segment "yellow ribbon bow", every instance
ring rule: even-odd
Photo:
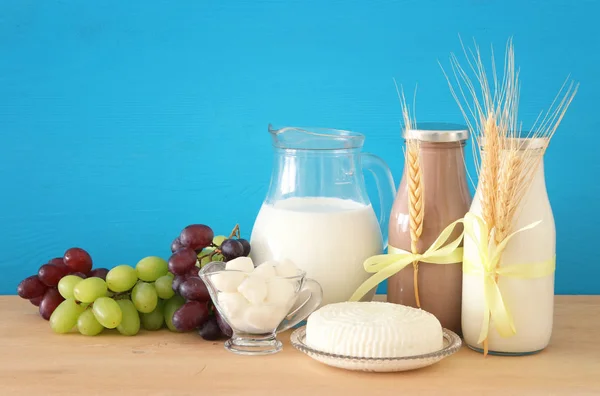
[[[465,215],[464,222],[464,233],[477,245],[477,260],[473,260],[469,257],[465,256],[463,260],[463,273],[482,276],[484,284],[484,316],[478,342],[480,345],[487,337],[489,332],[490,320],[494,319],[494,326],[501,337],[510,337],[516,334],[516,329],[511,315],[503,300],[500,289],[496,280],[496,276],[504,276],[523,279],[530,279],[548,276],[555,271],[555,258],[543,262],[511,265],[499,267],[498,265],[503,251],[512,237],[519,233],[536,227],[542,221],[537,221],[519,229],[508,236],[498,245],[490,244],[488,227],[485,220],[470,212]]]
[[[463,248],[459,246],[463,237],[463,233],[453,241],[443,246],[448,240],[454,229],[457,224],[462,223],[462,219],[459,219],[447,226],[441,233],[431,246],[423,254],[414,254],[410,252],[394,248],[395,254],[384,254],[371,257],[364,262],[364,267],[367,273],[376,273],[368,279],[354,292],[349,301],[358,301],[371,290],[380,283],[391,276],[397,273],[413,262],[418,261],[435,264],[449,264],[461,262],[463,257]]]

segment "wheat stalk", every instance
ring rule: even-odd
[[[487,225],[489,230],[493,229],[496,219],[496,194],[498,190],[499,158],[498,153],[500,149],[500,131],[492,112],[488,116],[484,124],[484,128],[482,132],[483,139],[482,143],[484,151],[482,155],[480,176],[481,184],[481,201],[483,218]]]
[[[578,89],[578,85],[564,83],[542,120],[538,117],[527,139],[544,139],[543,147],[530,147],[522,144],[521,131],[517,124],[520,91],[519,82],[519,73],[515,68],[513,43],[510,39],[507,44],[502,83],[498,82],[496,67],[492,55],[493,75],[493,93],[490,88],[479,50],[475,43],[475,51],[463,49],[470,69],[473,73],[482,92],[478,93],[468,74],[460,65],[456,56],[451,54],[450,59],[452,71],[457,87],[456,91],[448,74],[444,71],[451,91],[474,137],[480,144],[473,144],[474,156],[481,187],[480,197],[483,217],[489,228],[494,243],[499,244],[509,235],[522,200],[532,182],[549,142],[562,120]],[[485,356],[488,352],[488,338],[483,343]]]
[[[424,200],[422,172],[420,162],[420,144],[419,140],[410,136],[410,131],[417,127],[411,116],[406,101],[403,90],[400,92],[396,86],[401,105],[404,126],[406,137],[406,145],[405,166],[407,170],[408,203],[409,219],[409,225],[411,244],[411,253],[415,254],[419,253],[418,248],[418,242],[421,236],[423,230],[424,216]],[[418,280],[418,267],[419,261],[413,262],[413,278],[416,306],[421,307],[419,295]]]
[[[415,254],[419,253],[417,245],[423,230],[424,216],[423,186],[422,175],[419,158],[420,147],[417,139],[407,140],[407,149],[406,162],[408,178],[409,210],[409,224],[411,240],[411,252]],[[419,261],[413,262],[413,278],[415,297],[417,307],[421,307],[419,295],[418,280],[418,267]]]
[[[523,185],[522,180],[522,168],[524,164],[523,158],[512,150],[506,153],[506,157],[503,163],[505,164],[500,175],[499,185],[504,187],[498,191],[498,198],[496,204],[496,214],[494,238],[496,245],[500,244],[506,237],[510,231],[510,224],[509,220],[513,218],[515,212],[518,205],[517,198],[519,194],[519,187]]]
[[[418,141],[415,139],[407,140],[407,154],[406,158],[408,170],[409,213],[411,244],[411,249],[412,253],[418,253],[417,246],[418,241],[422,233],[423,227],[424,211],[422,174],[420,164],[419,155],[420,149]]]

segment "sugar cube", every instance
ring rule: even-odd
[[[267,283],[267,295],[265,301],[266,304],[276,305],[283,306],[287,306],[291,305],[290,303],[296,294],[295,287],[297,283],[287,279],[276,278],[270,279]]]
[[[267,261],[257,266],[252,273],[252,276],[261,276],[264,278],[271,278],[276,276],[277,275],[274,266],[278,264],[277,262],[273,261]]]
[[[237,289],[247,276],[247,274],[242,272],[232,271],[222,271],[211,275],[211,281],[216,288],[220,291],[225,292],[237,292]]]
[[[250,306],[245,312],[245,323],[247,328],[251,331],[269,333],[276,329],[283,320],[287,312],[284,312],[281,308],[262,305],[258,305],[256,306]]]
[[[254,265],[252,259],[248,257],[240,257],[227,262],[225,268],[227,270],[233,270],[242,271],[248,273],[252,272],[254,269]]]
[[[259,304],[263,302],[267,294],[267,286],[264,278],[260,276],[249,276],[239,285],[238,290],[251,304]]]
[[[221,312],[225,317],[234,321],[237,319],[242,318],[246,309],[250,306],[249,302],[239,293],[235,292],[222,292],[218,294],[217,302],[219,306],[223,312]]]
[[[283,277],[290,277],[295,276],[297,275],[299,271],[297,267],[292,261],[288,259],[283,259],[285,260],[280,261],[276,267],[275,266],[275,270],[278,276]]]

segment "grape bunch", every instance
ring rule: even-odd
[[[105,329],[115,329],[123,335],[136,335],[142,327],[148,330],[158,330],[165,324],[171,331],[176,331],[171,321],[173,314],[185,301],[172,290],[173,275],[168,272],[168,264],[164,259],[152,256],[140,260],[135,268],[127,265],[120,265],[110,270],[103,268],[92,269],[92,258],[85,250],[78,248],[70,248],[62,258],[56,258],[41,266],[37,275],[31,276],[22,281],[17,288],[18,294],[23,298],[29,299],[34,305],[38,305],[41,316],[50,322],[51,329],[58,333],[68,333],[75,327],[83,335],[97,335]]]
[[[123,335],[130,336],[136,335],[142,327],[147,330],[157,330],[162,328],[164,324],[172,331],[176,331],[171,322],[172,313],[184,303],[183,299],[175,295],[171,287],[173,277],[168,271],[168,263],[160,257],[150,256],[139,261],[135,268],[127,265],[118,265],[107,272],[105,278],[93,277],[82,279],[75,275],[69,275],[60,280],[57,289],[65,300],[58,306],[50,318],[51,328],[58,333],[70,332],[75,326],[81,334],[91,336],[99,334],[105,329],[115,329]]]
[[[65,277],[71,275],[80,279],[95,277],[104,278],[109,270],[105,268],[100,268],[92,269],[92,257],[83,249],[74,247],[67,250],[63,256],[54,258],[47,263],[40,266],[37,274],[28,277],[21,281],[17,288],[17,294],[21,297],[28,300],[34,305],[39,307],[39,313],[45,320],[49,320],[54,311],[65,299],[61,294],[58,289],[59,282]]]
[[[250,252],[250,245],[248,241],[240,238],[238,225],[234,228],[229,237],[221,235],[215,236],[213,230],[208,226],[201,224],[195,224],[185,227],[171,245],[172,254],[168,262],[168,270],[174,277],[172,281],[172,290],[186,302],[173,313],[172,322],[174,327],[179,331],[186,332],[198,329],[200,335],[207,340],[215,340],[224,336],[231,337],[232,330],[219,313],[212,303],[206,286],[198,274],[200,268],[212,261],[228,261],[240,257],[248,256]]]

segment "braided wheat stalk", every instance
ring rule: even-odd
[[[419,140],[411,136],[409,132],[417,126],[411,118],[410,114],[403,91],[398,93],[401,104],[405,131],[406,141],[405,167],[408,180],[407,184],[409,197],[408,204],[411,245],[411,251],[414,255],[418,253],[418,242],[423,231],[424,215],[423,179],[420,161],[420,145]],[[420,308],[420,302],[418,284],[418,267],[419,261],[413,262],[413,279],[416,305]]]
[[[419,141],[415,139],[407,139],[406,163],[408,180],[409,208],[409,220],[411,243],[411,252],[415,254],[419,253],[417,245],[423,230],[424,216],[423,183],[419,157],[420,149]],[[414,276],[414,286],[416,305],[420,308],[420,302],[418,284],[418,267],[419,261],[413,262]]]

